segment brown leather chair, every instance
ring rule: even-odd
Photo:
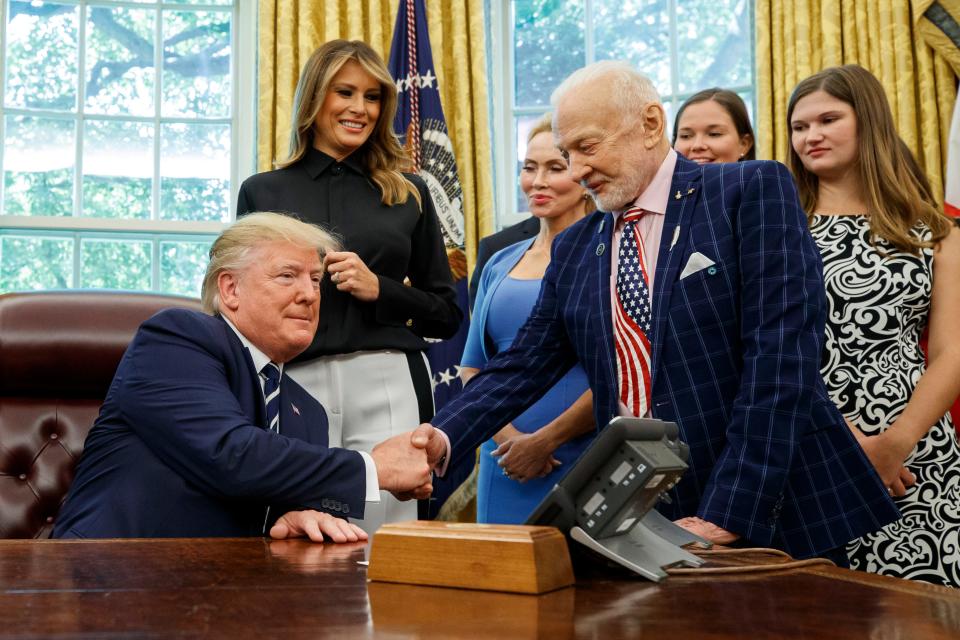
[[[0,295],[0,538],[47,538],[68,489],[87,434],[93,424],[122,355],[140,324],[159,310],[173,306],[200,309],[199,301],[191,298],[133,293],[89,291],[19,293]]]

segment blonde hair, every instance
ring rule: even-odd
[[[318,256],[322,262],[327,253],[339,250],[340,243],[330,234],[319,226],[303,222],[289,215],[270,212],[256,212],[245,215],[222,232],[212,245],[209,254],[209,261],[201,287],[201,299],[204,311],[212,315],[220,312],[220,302],[218,280],[221,273],[242,271],[250,265],[254,249],[262,244],[279,241],[287,242],[298,247],[316,249]]]
[[[531,142],[535,136],[544,133],[553,133],[553,127],[552,123],[553,115],[551,112],[547,112],[536,122],[527,135],[527,145]],[[586,190],[584,190],[585,197],[584,200],[585,214],[588,215],[596,211],[596,205],[593,199],[588,196]]]
[[[857,169],[864,194],[871,209],[868,216],[872,236],[885,240],[900,250],[915,254],[922,248],[932,247],[948,235],[952,225],[915,172],[918,166],[910,151],[898,136],[889,103],[882,85],[870,72],[858,65],[850,64],[826,69],[801,81],[793,91],[788,104],[787,123],[792,136],[791,116],[799,100],[819,90],[850,105],[856,115],[858,143]],[[790,144],[788,164],[796,179],[800,199],[810,222],[818,203],[819,178],[804,167],[798,154]],[[918,239],[910,230],[920,221],[930,229],[932,236],[929,242]]]
[[[405,203],[411,194],[422,208],[420,191],[400,171],[410,163],[392,128],[397,108],[398,96],[395,82],[377,52],[364,42],[339,39],[325,43],[312,54],[303,67],[295,93],[288,157],[276,166],[286,167],[302,159],[313,142],[315,124],[334,77],[349,60],[355,61],[380,84],[380,113],[370,137],[354,154],[369,173],[371,179],[381,191],[381,201],[388,206]]]
[[[551,112],[547,112],[538,120],[530,130],[527,136],[527,144],[529,144],[535,136],[544,133],[552,133],[553,129],[552,124],[552,119],[553,115]]]

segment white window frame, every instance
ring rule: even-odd
[[[491,82],[493,129],[492,140],[494,167],[495,228],[499,229],[521,221],[530,214],[516,210],[517,152],[515,121],[517,117],[542,114],[550,109],[549,105],[534,107],[516,107],[514,94],[515,72],[513,53],[514,29],[513,0],[490,0],[490,78]],[[672,53],[670,57],[671,71],[671,93],[663,97],[665,104],[671,104],[673,114],[683,101],[697,91],[680,93],[678,89],[679,78],[677,18],[677,0],[669,0],[669,24]],[[592,28],[587,27],[584,34],[585,65],[595,61],[595,48]],[[756,113],[756,78],[754,73],[752,85],[725,87],[737,92],[751,91],[752,113]],[[584,3],[584,25],[592,25],[593,0],[577,0]],[[755,69],[755,35],[751,28],[751,69]],[[755,23],[755,9],[751,1],[747,9],[750,13],[750,25]]]
[[[153,243],[153,289],[157,290],[160,282],[158,249],[161,241],[172,240],[186,241],[211,240],[228,224],[223,222],[160,220],[158,208],[159,189],[154,188],[152,210],[157,219],[130,219],[71,216],[32,216],[0,215],[0,229],[12,235],[40,237],[45,236],[74,237],[74,266],[72,281],[75,288],[79,282],[80,240],[90,238],[128,239],[133,240],[150,239]],[[244,179],[255,172],[256,162],[257,40],[258,0],[236,0],[232,8],[231,57],[232,108],[230,118],[223,121],[231,123],[230,198],[230,220],[234,220],[239,187]],[[157,9],[161,2],[137,3],[120,0],[95,0],[98,6]],[[7,0],[0,0],[0,53],[6,50]],[[3,142],[4,115],[20,110],[3,108],[5,81],[4,74],[0,79],[0,146]],[[74,213],[79,211],[77,200],[79,196],[82,167],[81,149],[78,143],[74,198]],[[225,10],[222,5],[192,4],[182,5],[184,9],[207,10]],[[3,167],[0,163],[0,203],[3,195]],[[85,118],[78,113],[69,115],[82,126]],[[79,0],[49,0],[63,4],[80,4]],[[84,72],[82,66],[83,38],[81,34],[81,77]],[[157,20],[158,38],[163,21]],[[155,157],[154,177],[159,171]],[[87,13],[81,8],[81,22]],[[5,67],[0,67],[0,72],[5,73]]]

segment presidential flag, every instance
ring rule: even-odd
[[[411,171],[418,174],[427,184],[440,221],[458,296],[458,302],[465,318],[469,318],[466,259],[464,249],[464,218],[462,204],[462,191],[452,146],[443,114],[429,39],[424,0],[400,0],[390,54],[389,67],[398,89],[398,109],[393,127],[406,148],[413,163]],[[465,320],[456,335],[448,340],[434,341],[427,353],[432,372],[435,405],[438,410],[460,391],[459,367],[469,323]],[[471,472],[473,464],[464,464],[457,468],[450,468],[442,479],[435,479],[433,496],[429,502],[420,501],[420,518],[434,518],[446,500]]]
[[[389,67],[398,89],[398,109],[393,127],[408,151],[414,165],[412,171],[421,176],[428,186],[439,217],[458,294],[458,299],[464,318],[468,318],[466,263],[464,248],[464,219],[462,207],[462,192],[452,146],[442,110],[429,39],[424,0],[401,0],[391,47]],[[468,325],[465,321],[454,338],[433,343],[427,353],[432,371],[435,403],[437,410],[460,391],[459,364],[465,342]]]

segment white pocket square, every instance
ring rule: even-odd
[[[715,262],[700,252],[694,252],[689,258],[687,263],[682,272],[679,279],[681,280],[715,264]]]

